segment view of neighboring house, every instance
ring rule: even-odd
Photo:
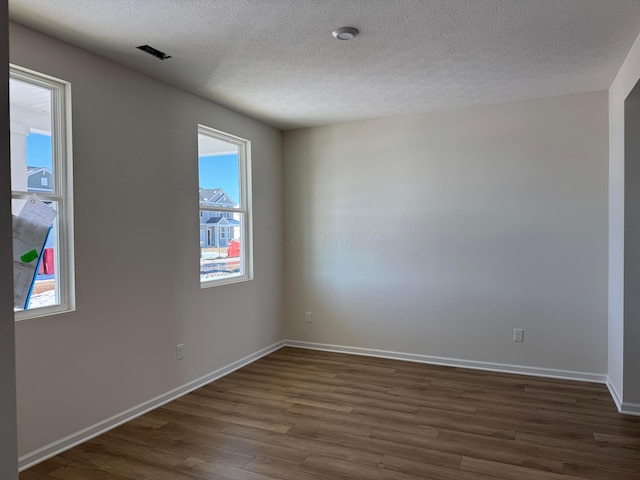
[[[230,212],[225,212],[205,210],[200,210],[200,243],[201,247],[227,247],[230,240],[238,237],[240,222],[233,218],[234,214]],[[234,208],[236,204],[223,190],[224,189],[199,189],[199,195],[200,207],[215,208]]]
[[[27,181],[28,191],[39,192],[53,192],[53,175],[50,169],[45,167],[39,167],[27,166]]]

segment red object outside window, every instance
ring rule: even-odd
[[[240,242],[233,240],[228,242],[227,256],[228,258],[235,257],[239,257],[240,255]]]

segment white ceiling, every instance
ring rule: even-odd
[[[640,0],[135,0],[9,0],[11,19],[79,46],[132,68],[282,128],[306,126],[600,90],[608,88],[640,30]],[[350,42],[334,40],[330,31],[341,26],[356,26],[362,33]],[[174,56],[163,62],[134,48],[145,43]]]

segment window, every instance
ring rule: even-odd
[[[199,125],[198,135],[199,206],[200,210],[200,274],[201,286],[205,287],[248,280],[252,278],[252,230],[251,207],[250,142],[246,140]]]
[[[18,216],[29,199],[34,198],[57,212],[43,246],[39,246],[32,256],[15,258],[19,253],[14,250],[15,316],[17,320],[72,310],[74,305],[72,239],[72,186],[70,128],[70,84],[62,81],[11,65],[9,82],[10,110],[12,209],[13,216]]]

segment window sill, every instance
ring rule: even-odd
[[[19,321],[42,317],[71,312],[75,311],[75,306],[71,307],[67,305],[55,305],[48,307],[37,308],[30,310],[20,310],[14,312],[14,320]]]
[[[252,280],[254,277],[247,275],[237,276],[224,278],[220,279],[201,281],[200,284],[201,289],[204,289],[224,285],[246,282]]]

